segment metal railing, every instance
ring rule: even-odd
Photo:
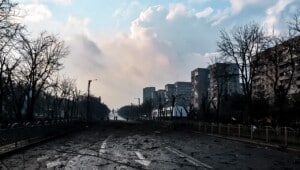
[[[11,126],[4,129],[0,129],[0,147],[9,144],[14,144],[17,146],[19,141],[28,140],[30,140],[36,138],[41,138],[59,134],[65,132],[70,129],[73,128],[76,123],[75,122],[61,121],[54,121],[52,122],[45,122],[41,124],[33,124],[29,123],[23,124],[15,124],[15,126]]]
[[[289,127],[276,127],[276,128],[269,126],[263,126],[259,127],[254,125],[228,124],[221,124],[201,122],[189,121],[182,121],[174,121],[172,126],[177,127],[184,127],[204,133],[220,135],[225,136],[238,138],[262,142],[270,144],[274,144],[286,147],[286,146],[300,148],[300,130]]]

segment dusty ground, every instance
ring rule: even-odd
[[[247,144],[208,136],[185,131],[176,131],[162,127],[157,127],[152,124],[138,124],[114,123],[107,126],[101,126],[87,127],[83,131],[60,138],[23,151],[0,161],[0,169],[102,169],[199,169],[300,169],[300,157],[299,153],[294,153],[281,151],[270,148]]]

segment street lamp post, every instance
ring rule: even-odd
[[[131,103],[131,110],[130,119],[133,119],[133,115],[132,117],[133,111],[133,103]]]
[[[140,98],[134,98],[138,100],[138,117],[142,116],[141,115],[140,110]]]
[[[88,88],[87,103],[87,115],[86,116],[87,120],[85,121],[89,122],[90,120],[90,109],[89,111],[90,107],[89,104],[90,106],[90,88],[91,82],[94,80],[88,80]],[[94,79],[95,82],[97,79]]]

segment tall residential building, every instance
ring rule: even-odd
[[[175,103],[176,105],[183,106],[185,108],[186,108],[190,105],[191,97],[191,82],[178,82],[174,83],[175,85],[175,94],[176,98]]]
[[[150,101],[152,98],[152,94],[155,90],[155,87],[147,87],[143,88],[143,102]]]
[[[173,96],[174,98],[175,94],[176,88],[174,84],[166,84],[165,87],[165,97],[167,106],[171,106],[172,104]]]
[[[165,90],[159,89],[161,90],[159,90],[152,92],[152,100],[154,109],[159,109],[157,108],[162,107],[164,106],[166,102],[164,101],[166,101],[165,98]]]
[[[239,93],[241,92],[239,80],[239,72],[238,67],[236,64],[232,63],[218,63],[211,65],[208,67],[209,71],[209,86],[208,93],[209,99],[216,103],[219,96],[220,97],[226,95],[230,95],[235,93]]]
[[[290,88],[287,95],[297,94],[295,93],[300,93],[300,35],[294,38],[286,41],[279,45],[275,47],[270,48],[264,51],[260,56],[260,62],[257,74],[253,80],[253,97],[262,97],[269,98],[271,103],[274,98],[274,86],[277,81],[277,87],[281,86],[287,89],[288,83],[291,77],[292,79]],[[289,53],[288,49],[291,44],[295,45],[294,53]],[[292,77],[291,74],[294,66],[294,72]]]
[[[192,86],[191,93],[191,103],[196,110],[200,109],[201,103],[204,98],[207,98],[208,92],[209,81],[208,77],[209,73],[209,70],[204,68],[197,68],[191,72],[191,82]]]

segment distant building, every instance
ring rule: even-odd
[[[166,84],[165,87],[165,97],[167,106],[172,106],[172,102],[173,98],[175,95],[176,88],[174,84]]]
[[[209,73],[209,70],[204,68],[197,68],[191,72],[191,83],[192,87],[191,92],[191,103],[196,110],[200,109],[201,103],[204,98],[207,98],[208,92],[209,81],[208,77]]]
[[[166,101],[165,94],[165,90],[161,89],[159,90],[157,90],[158,102],[159,105],[157,106],[162,107],[165,105]]]
[[[236,64],[232,63],[218,63],[211,65],[208,67],[209,71],[209,87],[208,91],[209,99],[216,103],[219,96],[220,97],[226,95],[231,95],[235,93],[241,93],[240,85],[239,80],[239,72],[238,67]]]
[[[164,106],[166,102],[165,95],[165,90],[159,89],[161,90],[159,90],[152,92],[152,100],[154,109],[159,109],[159,108]]]
[[[174,108],[172,110],[173,112],[171,113],[171,109],[172,108],[168,107],[163,108],[163,112],[166,112],[162,114],[164,115],[160,115],[159,112],[159,110],[157,109],[153,109],[152,114],[152,118],[156,118],[160,116],[164,116],[165,113],[166,115],[166,117],[171,117],[172,114],[172,117],[187,117],[188,115],[188,113],[186,109],[182,106],[174,106]]]
[[[144,88],[143,89],[143,102],[150,101],[151,101],[152,97],[152,93],[155,91],[155,87],[146,87]]]
[[[190,105],[191,97],[191,82],[178,82],[174,83],[175,85],[175,95],[176,99],[175,101],[175,105],[182,106],[185,108],[186,108]]]

